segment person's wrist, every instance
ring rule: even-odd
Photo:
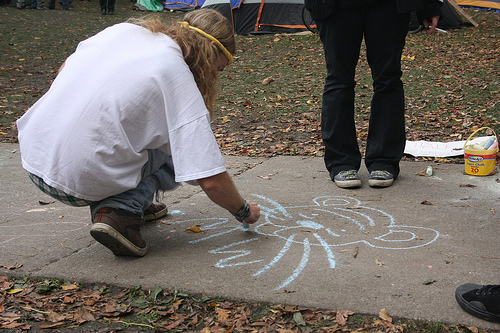
[[[245,199],[243,205],[238,212],[231,212],[231,213],[236,219],[243,220],[247,218],[251,215],[251,211],[250,206]]]

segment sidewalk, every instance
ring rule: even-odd
[[[435,176],[425,177],[417,174],[430,164],[420,162],[402,162],[401,176],[390,188],[374,189],[367,186],[367,171],[362,168],[363,187],[355,190],[338,189],[329,178],[321,157],[280,157],[268,158],[226,157],[226,164],[244,198],[261,204],[262,219],[246,231],[229,213],[210,202],[199,188],[187,185],[166,194],[164,200],[170,211],[166,218],[146,225],[142,233],[150,248],[148,255],[139,259],[117,257],[90,237],[90,209],[65,206],[36,189],[22,168],[17,144],[0,143],[0,265],[12,266],[19,262],[23,267],[13,270],[0,269],[0,274],[52,277],[68,280],[153,288],[157,286],[237,300],[291,304],[314,308],[353,310],[357,313],[376,315],[385,307],[392,317],[416,318],[500,330],[500,325],[474,318],[461,310],[454,298],[454,289],[462,283],[500,284],[500,189],[499,176],[476,177],[463,174],[463,164],[432,164]],[[198,225],[204,231],[196,234],[185,229]]]

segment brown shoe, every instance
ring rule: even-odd
[[[144,221],[142,217],[120,209],[108,208],[101,208],[96,214],[94,218],[94,222],[90,232],[91,236],[100,243],[108,248],[117,256],[135,256],[142,257],[148,252],[148,245],[142,238],[140,234],[140,228]]]
[[[168,211],[168,210],[165,204],[161,203],[152,203],[144,212],[144,219],[146,222],[155,220],[160,218],[166,215]]]

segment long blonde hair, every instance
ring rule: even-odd
[[[142,26],[155,33],[163,33],[175,40],[182,50],[184,59],[193,74],[197,85],[203,97],[206,106],[212,118],[217,92],[217,87],[218,71],[215,65],[219,55],[222,51],[216,46],[210,40],[194,30],[185,28],[176,22],[168,26],[156,16],[151,15],[147,15],[143,17],[129,20],[129,22]],[[183,20],[193,26],[216,38],[232,55],[236,50],[234,34],[228,21],[222,14],[215,10],[209,9],[199,9],[188,12],[185,16]]]

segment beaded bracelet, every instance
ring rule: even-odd
[[[250,205],[244,199],[244,203],[242,207],[239,211],[235,213],[231,212],[231,213],[236,219],[243,220],[249,217],[251,213]]]

